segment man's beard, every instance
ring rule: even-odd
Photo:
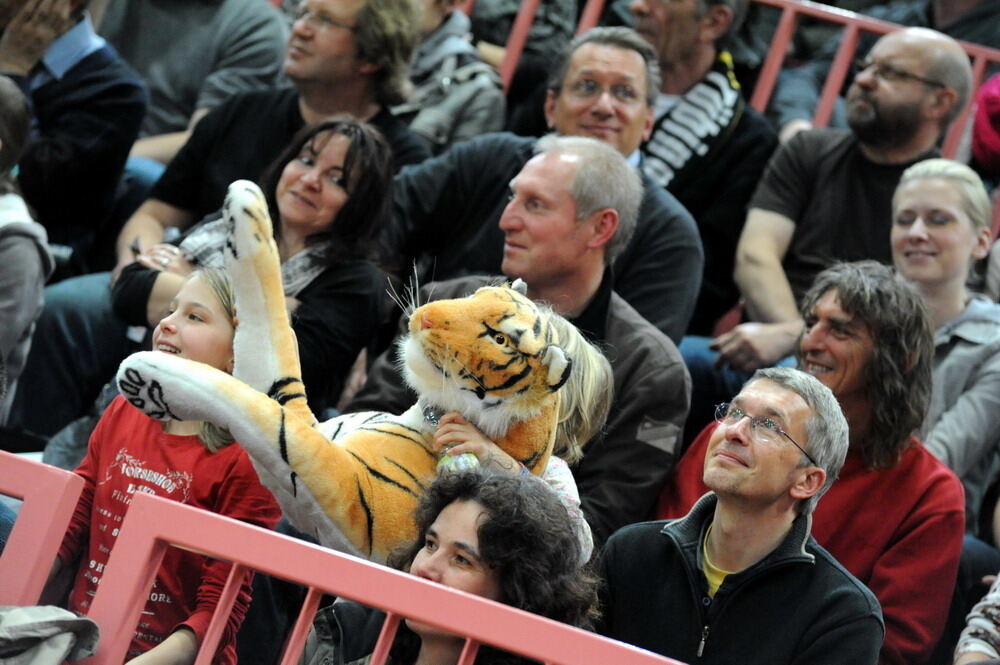
[[[897,106],[887,109],[876,100],[862,93],[849,95],[847,105],[847,123],[862,144],[879,147],[892,147],[906,144],[915,136],[920,122],[918,105]]]

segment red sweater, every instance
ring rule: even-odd
[[[914,437],[896,466],[883,470],[869,470],[858,452],[851,448],[838,478],[816,506],[811,533],[846,568],[873,591],[881,604],[887,630],[879,661],[883,665],[917,665],[927,660],[941,635],[953,593],[964,532],[964,495],[959,479]],[[681,459],[661,495],[656,517],[673,518],[685,516],[698,498],[708,491],[702,480],[705,454],[710,436],[718,424],[712,423],[702,431]]]
[[[145,416],[119,396],[109,405],[90,438],[87,455],[75,471],[87,481],[58,556],[65,562],[74,562],[82,555],[69,601],[69,608],[86,615],[113,547],[123,518],[135,491],[151,493],[271,529],[281,515],[272,494],[261,485],[245,451],[236,443],[211,454],[196,437],[164,434],[160,423]],[[229,572],[230,564],[175,548],[168,548],[155,580],[129,650],[128,659],[154,647],[182,625],[194,630],[200,645]],[[227,665],[236,663],[235,636],[250,601],[250,577],[239,593],[214,662]]]

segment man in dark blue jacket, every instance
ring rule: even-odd
[[[33,116],[31,136],[19,166],[19,184],[38,221],[46,228],[50,242],[68,246],[76,251],[80,261],[96,239],[110,211],[125,161],[138,134],[146,107],[145,85],[103,38],[95,34],[83,0],[10,0],[0,3],[0,72],[15,80],[31,103]]]

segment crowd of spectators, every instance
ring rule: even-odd
[[[1000,571],[1000,250],[993,244],[991,186],[998,180],[997,80],[979,85],[960,40],[1000,49],[998,6],[988,0],[851,0],[833,3],[901,26],[885,35],[864,35],[829,128],[813,128],[811,119],[840,37],[814,21],[799,26],[765,114],[750,108],[749,97],[775,24],[773,10],[747,0],[637,0],[608,2],[600,26],[573,37],[580,2],[543,0],[510,86],[504,91],[497,71],[519,2],[477,0],[469,16],[457,0],[11,0],[0,3],[0,358],[0,448],[36,451],[92,480],[130,413],[110,382],[124,357],[149,346],[184,355],[179,338],[163,342],[191,288],[221,266],[228,230],[220,211],[229,183],[245,178],[261,185],[274,223],[286,300],[311,411],[322,419],[341,412],[403,412],[418,398],[400,376],[401,304],[385,296],[410,282],[418,300],[459,297],[496,278],[525,281],[529,298],[546,302],[605,353],[613,386],[605,425],[568,462],[579,506],[552,501],[552,487],[494,468],[489,439],[477,432],[483,472],[441,476],[414,516],[421,538],[393,564],[413,574],[605,634],[686,662],[964,664],[1000,659],[1000,591],[988,579]],[[364,660],[383,615],[340,600],[319,614],[305,662]],[[200,622],[175,611],[136,632],[135,661],[155,663],[165,651],[185,662],[203,632]],[[392,663],[456,662],[460,644],[432,627],[411,623],[395,642]],[[264,621],[281,593],[258,583],[228,627],[223,661],[265,662],[266,647],[246,659],[238,624]],[[179,424],[162,432],[202,438],[206,462],[183,473],[210,473],[226,459],[253,475],[238,445],[216,453],[214,440]],[[968,104],[977,104],[963,160],[941,159],[943,138]],[[63,557],[86,548],[89,504],[80,508]],[[530,570],[508,553],[516,530],[534,534],[520,556],[539,557]],[[581,514],[594,540],[594,556],[575,556]],[[267,514],[236,516],[273,527],[277,519],[267,495]],[[154,421],[136,416],[149,442],[162,438]],[[520,662],[486,649],[475,662]],[[535,598],[530,587],[546,578],[559,580]],[[80,580],[73,606],[87,609]],[[235,314],[224,306],[230,345]],[[198,571],[179,565],[168,579]],[[179,598],[199,585],[177,583]]]

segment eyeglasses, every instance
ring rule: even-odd
[[[890,65],[865,58],[867,59],[859,59],[854,62],[854,72],[855,76],[870,69],[875,77],[887,82],[899,82],[907,80],[914,80],[928,86],[942,88],[948,88],[945,84],[908,72],[901,70]]]
[[[350,25],[334,18],[325,12],[321,11],[314,11],[304,6],[300,6],[296,11],[294,17],[295,21],[303,20],[316,30],[325,30],[336,27],[352,31],[356,30],[356,26]]]
[[[716,405],[715,416],[716,421],[722,424],[735,424],[745,417],[750,418],[750,427],[751,435],[758,441],[762,443],[773,443],[779,440],[779,435],[786,438],[802,452],[813,465],[819,466],[815,459],[785,431],[780,426],[776,420],[766,416],[751,416],[734,404],[726,403]]]
[[[580,100],[589,100],[598,98],[606,91],[610,92],[611,96],[618,102],[625,105],[633,105],[642,101],[639,93],[633,86],[626,84],[616,84],[606,88],[595,81],[590,79],[580,79],[568,85],[567,90],[570,96]]]

